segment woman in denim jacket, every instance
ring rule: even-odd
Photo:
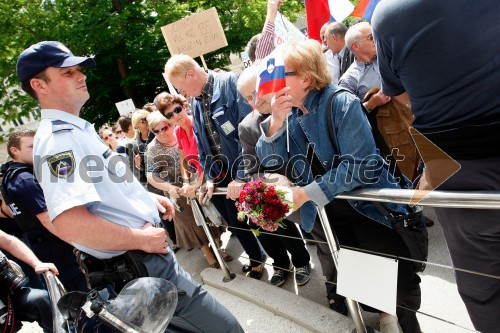
[[[301,218],[304,228],[308,231],[312,229],[316,216],[315,206],[324,207],[341,245],[349,246],[398,256],[409,257],[407,248],[397,233],[392,229],[390,221],[371,202],[335,199],[337,195],[359,188],[398,188],[397,181],[389,174],[388,166],[378,154],[369,123],[364,114],[358,98],[347,91],[338,92],[333,98],[331,108],[333,129],[339,151],[331,141],[326,120],[329,96],[339,87],[329,84],[330,74],[319,43],[313,40],[298,42],[292,42],[285,48],[284,57],[287,87],[279,91],[274,98],[272,115],[261,124],[262,134],[256,147],[259,158],[266,167],[292,160],[295,174],[299,180],[296,187],[292,188],[294,201],[297,208],[301,207]],[[398,283],[397,304],[416,311],[420,306],[420,279],[409,261],[400,261],[398,268]],[[404,333],[420,332],[420,327],[414,312],[398,307],[397,312],[399,323]],[[395,317],[382,313],[380,328],[382,332],[400,332]],[[386,208],[396,213],[406,214],[405,205],[383,204]]]

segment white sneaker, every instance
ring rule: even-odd
[[[392,315],[388,315],[380,319],[380,327],[379,329],[381,333],[402,333],[402,332],[399,327],[397,317]]]

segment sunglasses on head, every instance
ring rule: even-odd
[[[178,114],[182,112],[183,108],[181,105],[176,106],[173,110],[173,111],[166,113],[165,116],[167,119],[171,119],[173,117],[174,113]]]
[[[163,133],[167,131],[170,127],[171,126],[167,125],[163,127],[158,130],[153,130],[153,133],[156,134],[160,133],[161,132]]]

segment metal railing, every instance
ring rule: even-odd
[[[386,202],[405,204],[416,202],[415,197],[419,197],[418,205],[425,206],[452,208],[487,209],[500,209],[500,192],[496,191],[467,192],[443,191],[426,191],[406,189],[360,189],[339,195],[335,198],[343,199],[369,201]],[[219,253],[220,250],[214,241],[201,210],[198,202],[193,200],[194,205],[193,207],[195,218],[199,219],[199,224],[203,226],[211,244],[216,251],[216,257],[225,275],[224,282],[234,279],[234,273],[229,272],[226,264]],[[332,255],[335,266],[337,269],[337,256],[340,246],[334,232],[331,228],[326,214],[323,208],[318,209],[318,215],[322,224]],[[366,333],[367,329],[362,318],[359,303],[351,299],[345,299],[357,333]],[[225,195],[227,192],[227,188],[215,188],[214,195]]]

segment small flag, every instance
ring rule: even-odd
[[[285,74],[284,61],[282,54],[279,52],[273,52],[261,62],[259,69],[259,76],[256,83],[256,88],[257,94],[255,103],[261,98],[261,97],[271,93],[275,93],[286,86]]]
[[[371,18],[373,14],[374,10],[376,6],[380,1],[381,0],[360,0],[359,4],[358,5],[354,10],[351,15],[352,16],[358,17],[364,19],[369,22],[371,22]]]

